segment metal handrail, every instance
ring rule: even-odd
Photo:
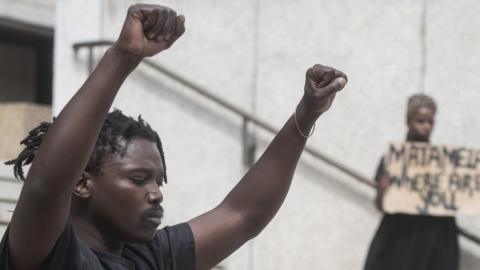
[[[17,184],[15,183],[20,183],[18,184],[22,183],[22,182],[12,177],[10,177],[0,176],[0,182],[12,183]]]
[[[17,200],[16,199],[6,198],[0,198],[0,203],[15,204],[17,204]]]
[[[216,95],[211,93],[207,90],[182,76],[150,60],[146,59],[142,61],[142,62],[153,69],[164,74],[179,83],[195,91],[196,93],[201,95],[220,106],[236,114],[262,128],[274,134],[278,133],[279,130],[275,128],[271,125],[246,111],[235,105]],[[366,184],[372,187],[376,186],[371,180],[360,173],[346,166],[315,149],[307,145],[304,150],[313,156],[349,175]],[[114,43],[110,41],[103,40],[98,41],[75,43],[72,48],[77,51],[81,48],[86,47],[91,49],[100,46],[108,46]],[[93,63],[89,63],[89,67],[93,67]],[[89,56],[93,55],[90,50]],[[89,61],[94,59],[89,57]],[[89,68],[89,71],[94,70]]]
[[[198,94],[206,98],[220,106],[242,117],[245,121],[249,121],[269,132],[276,134],[279,130],[275,128],[268,123],[251,114],[237,106],[214,94],[184,77],[166,68],[159,64],[145,58],[142,62],[153,69],[164,74],[168,77],[192,90]],[[367,177],[353,169],[337,161],[325,154],[317,150],[310,146],[306,145],[304,151],[316,158],[346,174],[366,185],[372,188],[376,187],[375,183]],[[89,48],[89,72],[93,71],[93,48],[112,45],[114,42],[107,40],[99,40],[93,41],[75,43],[73,46],[75,53],[82,48]],[[457,232],[464,237],[479,245],[480,245],[480,238],[457,225]]]

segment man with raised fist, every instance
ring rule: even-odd
[[[52,123],[42,123],[30,132],[23,142],[25,147],[18,157],[6,163],[14,165],[15,176],[25,181],[10,224],[0,245],[0,270],[55,270],[112,269],[116,270],[171,269],[210,269],[262,230],[273,217],[281,205],[288,191],[297,163],[317,117],[330,108],[336,93],[346,85],[346,75],[330,67],[315,65],[307,71],[303,97],[294,112],[257,162],[217,207],[184,223],[158,230],[163,213],[160,186],[167,181],[165,162],[162,145],[158,136],[143,119],[127,117],[119,109],[109,113],[110,107],[122,83],[143,59],[157,54],[169,48],[185,31],[185,18],[168,7],[139,4],[130,8],[118,40],[107,51],[93,72]],[[30,170],[24,178],[22,166],[31,164]]]

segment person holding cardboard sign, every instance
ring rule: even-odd
[[[371,270],[457,270],[459,266],[459,251],[455,218],[451,217],[428,216],[401,214],[391,214],[385,213],[378,229],[370,246],[364,269]],[[434,126],[434,118],[436,111],[436,104],[431,97],[421,94],[410,96],[408,101],[407,112],[407,122],[408,130],[406,142],[429,142],[430,136]],[[382,203],[384,194],[390,183],[389,176],[385,170],[384,159],[382,158],[375,177],[377,184],[377,194],[374,202],[379,210],[383,211]]]

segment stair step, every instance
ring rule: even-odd
[[[6,225],[0,225],[0,240],[2,239],[7,227]]]
[[[11,219],[12,215],[12,212],[10,211],[13,211],[15,207],[15,202],[8,201],[4,201],[0,200],[0,225],[5,225],[9,223]]]
[[[4,200],[15,201],[18,199],[22,186],[21,182],[0,181],[0,200]]]

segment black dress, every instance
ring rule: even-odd
[[[370,246],[364,269],[367,270],[459,270],[459,250],[455,218],[451,217],[421,216],[417,215],[397,214],[385,214],[375,235]],[[384,173],[383,158],[378,168],[375,179],[377,182]]]

